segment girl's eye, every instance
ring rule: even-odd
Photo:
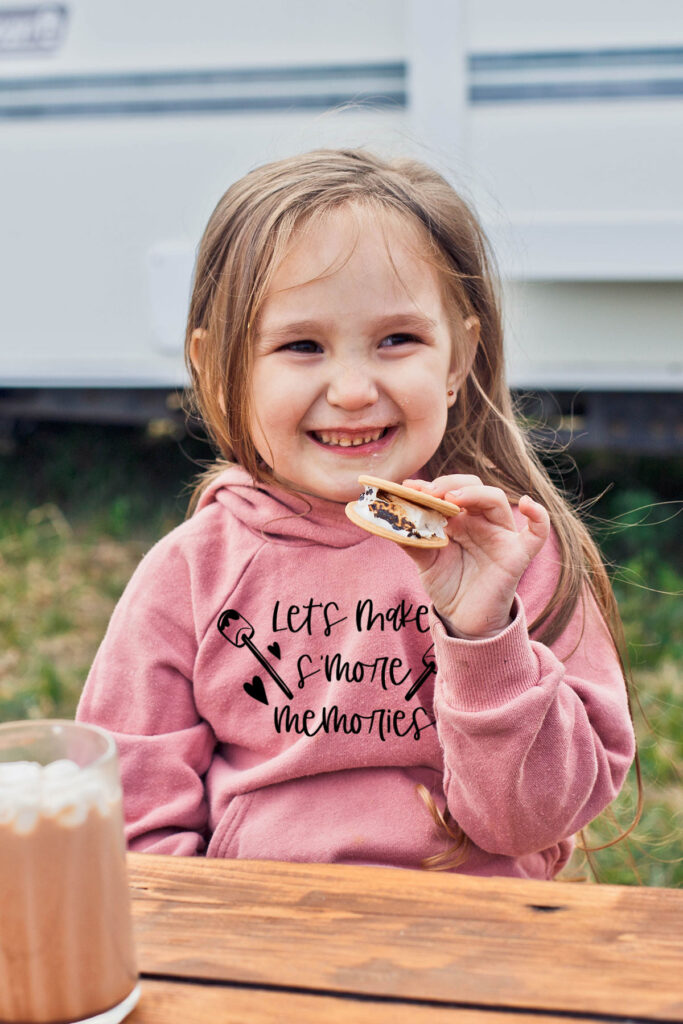
[[[419,343],[420,339],[413,335],[409,334],[394,334],[388,336],[381,341],[380,346],[382,348],[392,348],[401,346],[410,343]]]
[[[316,342],[309,340],[300,340],[283,345],[281,350],[288,351],[299,352],[306,354],[314,354],[322,351],[321,346]]]

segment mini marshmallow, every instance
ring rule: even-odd
[[[44,766],[42,772],[44,781],[62,780],[66,778],[71,778],[77,775],[80,769],[74,761],[67,759],[59,759]]]
[[[18,761],[14,762],[4,762],[0,763],[0,787],[14,787],[21,785],[37,783],[42,774],[41,767],[37,762]]]
[[[0,790],[0,825],[9,824],[13,819],[16,812],[16,803],[11,797]]]
[[[70,803],[60,810],[56,820],[61,825],[68,827],[75,827],[80,825],[85,821],[90,809],[89,805],[85,803],[79,803]]]
[[[36,803],[31,804],[27,803],[19,807],[14,816],[12,823],[13,830],[20,835],[28,835],[35,829],[40,813],[40,805]]]
[[[18,834],[29,834],[35,827],[40,816],[52,818],[67,827],[74,827],[83,823],[91,809],[96,808],[103,817],[109,814],[114,802],[120,798],[120,788],[109,784],[102,778],[83,771],[72,760],[60,759],[43,766],[34,762],[22,762],[0,763],[0,824],[11,825]]]

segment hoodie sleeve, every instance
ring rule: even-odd
[[[617,796],[634,756],[635,744],[623,675],[609,632],[591,594],[586,590],[561,638],[550,648],[529,639],[521,584],[509,626],[493,639],[474,641],[450,637],[432,608],[431,622],[438,673],[435,683],[434,711],[445,764],[444,789],[449,811],[474,842],[489,853],[517,856],[541,851],[574,834],[595,817]],[[544,550],[534,561],[534,579],[545,573],[543,604],[556,580],[556,562]],[[538,604],[538,591],[528,597]]]
[[[177,545],[169,535],[143,558],[115,609],[87,679],[77,710],[77,720],[98,725],[112,732],[117,743],[123,784],[126,839],[131,850],[169,854],[194,855],[204,850],[208,813],[202,777],[208,768],[215,742],[211,728],[198,714],[193,700],[192,677],[197,648],[188,565]]]

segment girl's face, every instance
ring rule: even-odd
[[[252,380],[252,436],[257,450],[279,480],[303,492],[341,503],[358,496],[358,474],[365,473],[396,481],[415,476],[436,451],[444,434],[449,406],[453,404],[461,373],[456,372],[453,340],[445,312],[437,271],[416,255],[415,236],[399,218],[386,216],[380,226],[375,216],[358,216],[343,207],[298,235],[275,273],[259,319]]]

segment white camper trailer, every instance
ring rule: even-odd
[[[134,421],[171,413],[176,391],[187,381],[181,350],[195,249],[209,214],[228,184],[257,164],[317,146],[360,145],[388,152],[411,152],[434,164],[471,198],[498,252],[504,284],[510,380],[514,388],[553,396],[564,418],[587,443],[666,451],[683,442],[683,6],[676,0],[577,0],[565,5],[523,0],[355,0],[337,5],[315,0],[254,0],[249,4],[206,0],[61,0],[0,2],[0,419],[52,417]]]

